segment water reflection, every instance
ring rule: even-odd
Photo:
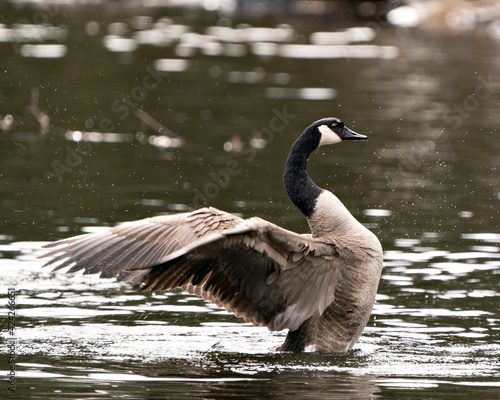
[[[476,385],[467,379],[470,375],[486,377],[496,375],[500,369],[497,346],[493,344],[500,327],[495,304],[490,302],[486,309],[468,302],[461,305],[449,303],[469,299],[477,301],[499,297],[498,289],[457,289],[471,280],[476,271],[500,271],[499,250],[488,246],[486,258],[483,246],[466,253],[422,249],[422,241],[398,241],[402,250],[387,251],[382,287],[389,283],[395,288],[377,296],[373,324],[369,325],[355,350],[346,356],[338,357],[316,354],[299,355],[275,353],[273,349],[283,341],[283,333],[274,334],[263,328],[256,328],[195,297],[177,291],[158,294],[141,293],[110,281],[91,276],[55,274],[40,269],[40,263],[34,260],[42,243],[20,242],[3,245],[0,250],[5,255],[14,255],[16,259],[1,259],[0,266],[2,289],[14,285],[19,293],[17,300],[19,306],[18,351],[20,355],[61,354],[67,359],[56,367],[51,362],[19,364],[20,376],[44,386],[53,381],[59,389],[69,382],[79,387],[98,387],[100,382],[125,388],[128,394],[143,391],[145,386],[156,393],[179,392],[179,385],[184,385],[183,393],[211,393],[218,398],[282,398],[316,397],[319,393],[328,398],[371,398],[379,396],[385,390],[431,388],[438,390],[444,385]],[[459,284],[438,290],[422,283],[445,272]],[[108,366],[83,365],[73,354]],[[102,387],[98,392],[117,397],[121,392]],[[455,265],[466,255],[477,263]],[[428,268],[417,268],[422,263],[437,259],[444,261],[431,263]],[[475,234],[470,239],[488,239],[493,235]],[[136,361],[125,370],[119,365],[130,359]],[[90,227],[84,231],[95,231],[97,227]],[[442,378],[454,377],[453,382]],[[249,386],[243,382],[256,382]]]
[[[124,38],[119,36],[113,35],[109,35],[103,38],[103,43],[104,47],[109,51],[118,53],[125,52],[133,52],[138,48],[138,44],[136,40],[128,38]]]
[[[98,369],[92,365],[80,365],[76,373],[67,368],[65,373],[58,368],[48,372],[42,372],[48,365],[33,363],[28,363],[21,365],[27,370],[21,374],[22,378],[35,382],[40,382],[40,386],[44,386],[43,380],[52,380],[59,383],[59,391],[67,393],[70,385],[81,393],[104,395],[112,398],[124,396],[128,397],[136,395],[142,397],[149,392],[153,398],[165,396],[199,396],[222,399],[246,398],[251,399],[301,399],[305,398],[352,399],[378,398],[380,393],[372,377],[331,370],[317,371],[311,374],[304,366],[298,365],[293,368],[282,369],[278,367],[267,371],[255,371],[256,366],[267,360],[239,358],[237,368],[243,370],[247,365],[248,371],[235,377],[229,370],[225,373],[217,372],[218,368],[228,368],[227,362],[232,364],[236,360],[208,360],[203,362],[204,370],[184,360],[177,360],[175,369],[168,363],[132,363],[130,370],[125,371],[116,364],[107,369]]]
[[[64,25],[36,24],[25,24],[15,23],[10,26],[4,24],[0,24],[0,42],[25,43],[33,42],[37,43],[41,42],[50,41],[62,42],[66,40],[68,35],[68,27]]]
[[[327,45],[293,45],[284,45],[279,49],[277,51],[277,55],[287,58],[312,59],[349,59],[356,58],[369,59],[373,58],[394,59],[398,57],[399,51],[397,48],[390,46],[356,45],[357,46]]]
[[[44,58],[61,58],[65,56],[67,52],[67,48],[65,45],[57,44],[41,44],[37,45],[25,44],[20,47],[20,53],[23,57]]]
[[[426,29],[453,32],[469,32],[477,29],[482,26],[486,26],[486,31],[493,39],[498,39],[498,27],[500,15],[500,5],[494,0],[476,4],[464,2],[465,3],[454,3],[436,0],[432,0],[427,2],[411,1],[405,5],[390,10],[387,17],[389,22],[397,26],[406,28],[419,27]]]
[[[404,251],[409,255],[402,257],[387,251],[383,284],[395,285],[395,290],[385,290],[389,295],[379,294],[374,311],[374,323],[368,327],[356,350],[345,356],[333,359],[327,355],[312,354],[303,356],[275,353],[274,349],[283,340],[283,333],[274,334],[242,322],[231,315],[195,297],[176,291],[159,294],[139,293],[124,286],[92,276],[72,276],[40,270],[40,263],[32,261],[41,243],[21,242],[2,246],[0,250],[6,254],[18,254],[15,260],[1,260],[0,271],[2,285],[18,287],[21,322],[18,331],[21,341],[18,349],[21,354],[32,354],[42,350],[49,354],[70,354],[77,349],[80,354],[103,360],[143,359],[156,365],[154,373],[147,368],[131,374],[116,376],[116,371],[108,371],[99,376],[76,371],[72,379],[95,380],[104,379],[129,382],[154,381],[144,377],[162,377],[162,370],[157,368],[162,359],[181,359],[193,365],[203,364],[206,371],[223,370],[236,382],[247,376],[268,381],[277,386],[298,378],[298,371],[303,371],[303,380],[296,382],[299,386],[315,381],[325,393],[339,393],[337,384],[359,398],[378,391],[372,377],[399,375],[404,371],[410,376],[419,377],[417,386],[430,384],[425,378],[431,374],[435,377],[465,377],[471,374],[489,376],[499,370],[500,364],[489,357],[498,355],[498,347],[490,343],[500,328],[500,319],[495,318],[497,310],[491,302],[487,308],[455,306],[448,302],[468,299],[476,301],[500,296],[497,289],[458,289],[456,285],[447,290],[428,288],[422,283],[444,270],[459,281],[459,286],[470,281],[476,271],[500,271],[500,263],[485,259],[481,265],[482,252],[470,252],[479,262],[457,271],[454,259],[461,258],[463,253],[429,252],[426,261],[438,258],[449,261],[433,263],[427,268],[416,268],[423,260],[410,254],[422,254],[418,243]],[[161,382],[174,381],[199,382],[177,372],[177,377],[159,378]],[[320,383],[325,376],[336,377],[333,381]],[[390,264],[396,260],[406,260],[406,264]],[[380,380],[388,387],[391,380]],[[497,250],[493,258],[500,258]],[[404,301],[405,293],[411,296]],[[453,339],[453,347],[447,345]],[[15,269],[5,267],[15,265]]]
[[[189,64],[187,60],[171,59],[160,59],[156,60],[154,66],[157,71],[162,72],[182,72],[187,70]]]
[[[315,100],[331,100],[336,97],[336,92],[334,89],[326,88],[290,88],[270,87],[265,89],[265,93],[266,97],[273,99],[292,99]]]

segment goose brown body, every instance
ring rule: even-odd
[[[63,240],[47,245],[50,250],[44,257],[52,257],[46,265],[55,265],[55,270],[71,266],[67,272],[83,270],[85,275],[99,273],[102,278],[115,278],[140,285],[144,289],[159,291],[180,288],[199,296],[258,326],[264,326],[273,331],[289,329],[288,335],[280,350],[299,352],[307,349],[332,353],[345,353],[356,343],[369,319],[373,306],[382,268],[382,249],[377,238],[353,217],[336,196],[314,185],[305,171],[305,164],[310,153],[322,143],[324,133],[318,127],[327,126],[344,141],[348,133],[339,120],[331,118],[318,121],[307,128],[292,148],[285,170],[285,186],[291,199],[305,215],[312,231],[308,234],[300,234],[290,231],[257,217],[245,219],[211,207],[185,213],[154,217],[118,225],[102,233],[88,234]],[[300,143],[300,139],[308,141],[307,146]]]

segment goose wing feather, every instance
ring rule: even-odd
[[[83,270],[85,274],[100,273],[102,277],[115,277],[121,281],[131,281],[151,290],[164,290],[180,287],[191,293],[200,296],[256,325],[266,326],[271,330],[296,329],[311,316],[321,314],[334,299],[335,288],[344,265],[341,256],[333,243],[323,243],[319,239],[289,231],[256,217],[245,220],[214,208],[205,208],[193,212],[157,217],[121,224],[102,233],[84,235],[48,244],[49,252],[42,257],[53,257],[46,265],[55,265],[55,270],[72,265],[68,272]]]

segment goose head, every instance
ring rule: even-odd
[[[319,137],[318,147],[323,145],[334,144],[338,143],[344,140],[366,140],[367,136],[358,133],[346,127],[342,121],[336,118],[324,118],[313,123],[308,129],[310,129],[314,132],[316,132],[315,136]]]
[[[355,132],[344,126],[343,122],[336,118],[324,118],[315,122],[305,129],[305,130],[292,146],[285,166],[284,177],[284,184],[289,197],[305,216],[309,218],[315,210],[316,203],[319,196],[324,190],[318,187],[309,177],[306,170],[306,166],[309,155],[319,147],[323,145],[334,144],[339,143],[345,140],[367,140],[366,136]]]

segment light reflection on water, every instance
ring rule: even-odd
[[[23,57],[44,58],[60,58],[64,57],[67,52],[67,48],[65,45],[57,44],[45,44],[29,45],[28,44],[20,46],[20,53]]]
[[[70,381],[77,385],[119,382],[133,390],[138,383],[186,383],[190,392],[195,384],[218,383],[230,391],[230,383],[252,382],[277,385],[286,384],[285,377],[303,371],[311,381],[319,385],[328,374],[334,382],[323,388],[329,390],[342,388],[352,396],[375,396],[382,390],[402,388],[437,388],[445,385],[482,387],[481,379],[497,376],[500,371],[500,348],[497,337],[500,330],[496,302],[488,309],[480,309],[467,302],[468,308],[455,305],[449,301],[500,297],[498,290],[463,289],[435,290],[416,283],[435,279],[437,274],[444,274],[454,280],[469,281],[478,270],[500,274],[499,252],[474,251],[459,253],[431,250],[423,251],[418,242],[402,251],[387,251],[382,286],[391,285],[392,289],[378,295],[372,319],[354,350],[346,356],[333,358],[327,355],[307,354],[301,356],[276,353],[274,349],[284,340],[285,332],[273,333],[244,322],[210,304],[190,295],[177,291],[154,294],[139,292],[110,280],[101,280],[93,276],[67,275],[40,269],[40,262],[34,259],[42,242],[20,242],[2,246],[1,251],[16,257],[0,260],[1,292],[14,285],[18,291],[19,323],[17,330],[19,360],[25,356],[47,358],[50,354],[67,357],[65,370],[50,364],[19,363],[19,377],[35,380],[51,380],[62,383]],[[130,363],[131,359],[135,365],[131,370],[100,368],[99,364]],[[82,367],[70,360],[73,355],[99,363],[89,367]],[[185,364],[180,370],[162,370],[162,365],[169,366],[172,362]],[[463,258],[466,253],[474,263],[457,264],[454,260]],[[489,389],[498,386],[500,382],[489,380]],[[191,375],[201,367],[207,372],[201,375]],[[426,269],[418,267],[423,262],[430,264]],[[245,396],[256,395],[250,389]],[[297,390],[305,384],[299,380]]]

